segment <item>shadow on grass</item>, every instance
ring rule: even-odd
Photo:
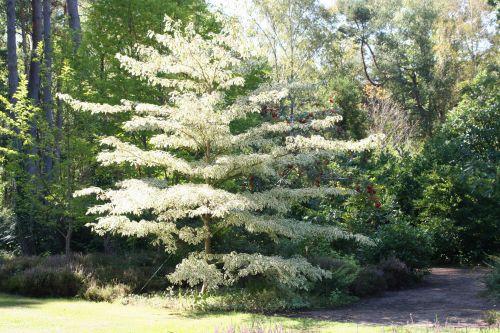
[[[286,319],[287,323],[285,328],[294,330],[309,332],[313,329],[318,329],[318,323],[323,322],[323,321],[316,318],[294,317],[283,316],[279,314],[265,313],[234,312],[232,311],[184,311],[175,314],[179,316],[191,319],[197,319],[212,318],[215,316],[230,316],[234,314],[248,315],[240,321],[238,326],[253,328],[259,328],[266,327],[270,325],[272,326],[276,324],[280,325],[281,320]]]
[[[39,305],[43,303],[43,300],[37,300],[16,295],[12,295],[0,294],[0,308],[11,307],[27,307],[35,305]]]

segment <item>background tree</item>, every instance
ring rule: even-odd
[[[436,123],[444,121],[446,112],[457,102],[457,83],[465,78],[459,76],[455,68],[467,68],[466,63],[473,64],[475,58],[487,53],[491,45],[491,22],[487,18],[492,9],[484,3],[452,1],[446,1],[442,3],[430,1],[377,1],[345,1],[340,3],[341,12],[347,16],[349,24],[344,29],[346,33],[357,41],[364,74],[369,83],[376,86],[383,86],[391,92],[392,98],[405,108],[420,124],[423,133],[427,136],[431,134]],[[452,37],[465,35],[463,39]],[[484,19],[478,21],[479,16]]]
[[[18,88],[19,78],[17,62],[17,53],[16,30],[16,10],[15,6],[16,4],[15,0],[7,0],[6,3],[7,25],[7,52],[8,82],[9,87],[8,90],[8,94],[9,98],[12,98]]]

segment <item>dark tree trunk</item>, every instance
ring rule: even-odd
[[[16,30],[16,0],[6,0],[7,28],[7,56],[8,78],[8,97],[11,102],[15,103],[14,95],[18,88],[19,82],[19,78],[17,62],[18,60],[17,53]],[[13,143],[14,149],[19,152],[21,149],[21,140],[18,138],[14,138]],[[15,115],[11,112],[9,112],[10,117],[15,118]],[[14,130],[18,135],[19,129],[15,126]]]
[[[40,101],[40,56],[37,52],[37,48],[39,44],[42,40],[42,30],[43,24],[42,5],[41,0],[32,0],[32,22],[33,26],[32,30],[32,43],[31,60],[29,73],[28,88],[28,97],[33,100],[38,105]]]
[[[32,16],[33,20],[32,25],[32,46],[31,59],[28,84],[28,97],[32,100],[35,105],[40,105],[40,59],[37,48],[42,39],[42,22],[43,18],[42,11],[42,5],[41,0],[31,0],[32,10]],[[33,156],[28,161],[27,170],[29,174],[33,176],[37,173],[37,168],[34,157],[37,154],[36,145],[32,143],[32,148],[29,153]],[[33,122],[30,131],[33,141],[35,141],[37,134],[37,127],[35,122]]]
[[[107,255],[113,255],[115,252],[114,245],[113,247],[113,242],[110,236],[109,235],[105,235],[103,239],[103,241],[104,253]]]
[[[52,93],[52,42],[51,19],[51,15],[52,11],[51,6],[51,0],[43,0],[43,24],[44,46],[44,51],[45,79],[43,83],[43,106],[50,136],[53,134],[54,122],[53,106],[54,104]],[[54,149],[51,140],[49,140],[48,147],[46,147],[43,155],[44,169],[44,174],[49,180],[51,177],[53,166],[53,157],[52,157]]]
[[[67,6],[67,10],[69,18],[69,24],[70,28],[72,31],[73,35],[73,39],[75,50],[78,48],[81,42],[81,26],[79,13],[78,6],[78,0],[66,0]]]
[[[371,78],[368,71],[368,67],[365,58],[365,53],[364,49],[365,43],[362,41],[360,45],[361,58],[363,66],[363,69],[365,76],[369,82],[371,84],[376,87],[379,87],[383,85],[378,82],[377,82]]]
[[[60,99],[56,99],[57,110],[56,115],[56,123],[55,146],[55,156],[58,163],[60,162],[61,156],[61,146],[62,138],[63,116],[63,105]],[[56,90],[59,94],[61,91],[61,84],[59,79],[57,82],[57,84]]]
[[[22,61],[24,66],[23,72],[28,78],[29,74],[30,55],[28,43],[28,34],[30,33],[29,28],[29,22],[33,19],[29,15],[30,11],[27,7],[32,7],[30,1],[20,0],[16,1],[17,11],[18,16],[16,17],[18,25],[21,31],[21,41],[20,41],[22,53],[17,56],[22,57]]]
[[[24,72],[25,76],[29,76],[29,67],[30,62],[28,54],[29,53],[28,49],[27,32],[26,22],[23,20],[21,22],[21,45],[23,54]]]
[[[17,64],[17,55],[16,32],[16,8],[15,0],[6,0],[7,28],[7,56],[8,78],[8,95],[10,100],[13,101],[13,96],[17,90],[19,81],[18,71]]]
[[[412,84],[412,91],[413,97],[415,101],[418,112],[423,123],[424,128],[426,136],[430,136],[432,132],[432,121],[429,113],[424,106],[423,103],[418,84],[417,74],[413,71],[409,74]]]
[[[73,230],[72,231],[72,226],[70,222],[68,222],[68,224],[65,237],[65,254],[67,257],[71,256],[71,241]]]
[[[33,141],[28,151],[29,155],[26,161],[26,170],[29,176],[31,176],[31,181],[26,183],[31,197],[30,211],[22,223],[20,223],[18,233],[23,253],[26,254],[33,254],[34,250],[33,226],[35,219],[35,203],[38,195],[36,181],[37,180],[38,168],[36,157],[38,153],[36,142],[38,133],[36,120],[33,120],[30,129],[30,135]],[[32,12],[32,32],[31,36],[32,42],[32,46],[28,80],[28,97],[35,105],[40,106],[40,74],[41,70],[40,61],[40,56],[37,48],[42,39],[42,28],[43,21],[42,4],[41,0],[31,0]]]

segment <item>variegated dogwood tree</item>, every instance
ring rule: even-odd
[[[66,95],[59,96],[74,108],[95,113],[111,114],[128,112],[133,116],[122,124],[125,131],[152,133],[145,149],[116,137],[102,138],[102,144],[109,148],[98,154],[98,160],[104,165],[125,164],[157,170],[155,178],[122,180],[111,189],[89,188],[79,191],[75,195],[95,194],[102,203],[90,208],[88,213],[100,215],[91,227],[99,234],[109,233],[137,237],[152,237],[170,252],[175,252],[180,241],[196,246],[199,250],[184,258],[169,277],[172,282],[194,286],[201,285],[204,291],[231,284],[243,277],[258,275],[272,276],[281,285],[293,288],[307,288],[307,281],[316,281],[328,276],[328,272],[312,265],[302,257],[265,256],[259,253],[214,253],[213,235],[222,228],[244,228],[247,232],[267,234],[277,241],[281,238],[297,239],[320,237],[330,240],[352,238],[361,243],[371,243],[369,239],[361,235],[350,234],[333,226],[318,225],[289,217],[292,207],[311,199],[350,194],[349,189],[311,182],[309,186],[294,186],[283,180],[290,170],[301,170],[332,159],[339,153],[360,151],[374,147],[379,139],[376,135],[360,141],[337,141],[324,135],[342,119],[338,114],[318,112],[303,122],[262,117],[260,123],[236,134],[231,128],[231,123],[255,115],[261,115],[265,109],[279,104],[288,94],[287,86],[262,86],[248,95],[229,101],[226,97],[228,90],[246,84],[242,74],[252,55],[241,41],[236,25],[227,19],[221,19],[222,31],[202,36],[197,33],[194,24],[184,25],[166,17],[164,32],[160,34],[151,32],[149,36],[159,44],[155,47],[137,45],[136,57],[117,55],[123,67],[133,75],[143,78],[147,83],[170,91],[167,105],[154,105],[125,100],[119,105],[95,104],[78,101]],[[249,186],[236,188],[227,186],[228,182],[243,182],[251,177],[260,177],[267,185],[260,188]]]

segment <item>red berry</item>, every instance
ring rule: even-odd
[[[376,208],[380,208],[381,207],[381,203],[380,202],[376,202],[375,205]]]

